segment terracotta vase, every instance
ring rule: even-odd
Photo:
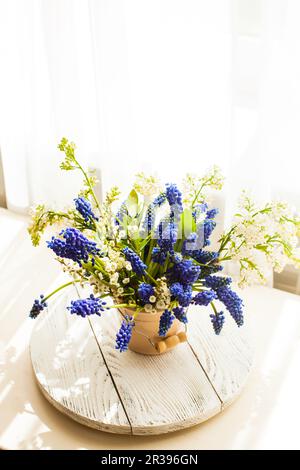
[[[157,355],[162,354],[172,349],[181,343],[186,341],[187,339],[184,325],[176,319],[174,320],[170,329],[165,337],[158,336],[160,318],[164,311],[154,311],[153,313],[149,313],[141,311],[137,316],[135,320],[135,326],[133,327],[132,336],[129,345],[129,349],[138,353],[148,355]],[[130,309],[120,309],[122,316],[129,315],[129,316],[133,315],[134,311]]]

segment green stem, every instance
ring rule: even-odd
[[[156,280],[146,271],[145,272],[146,274],[152,282],[156,285],[158,284]]]
[[[106,307],[107,309],[114,308],[134,308],[138,305],[134,304],[127,304],[123,303],[125,304],[116,304]]]
[[[90,183],[89,177],[87,175],[85,171],[77,160],[76,161],[78,167],[81,171],[83,174],[89,188],[90,188],[91,194],[98,209],[101,215],[101,210],[100,205],[92,187]]]
[[[58,292],[64,288],[69,286],[77,282],[82,282],[79,280],[75,280],[71,281],[62,285],[53,291],[48,295],[45,298],[44,296],[43,302],[45,302],[51,297]]]
[[[197,192],[195,197],[192,203],[192,208],[194,207],[195,203],[196,203],[200,193],[201,193],[201,191],[205,185],[205,183],[202,183],[202,184]]]
[[[151,258],[153,247],[154,249],[155,239],[153,238],[152,237],[149,245],[149,249],[147,257],[147,258],[145,263],[148,267],[151,261]]]
[[[213,302],[210,303],[210,304],[216,316],[218,316],[218,313],[216,308]]]

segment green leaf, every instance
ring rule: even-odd
[[[184,239],[188,237],[191,233],[196,231],[196,224],[194,218],[192,214],[192,210],[187,208],[183,211],[183,212],[181,216],[181,222],[182,236]]]
[[[128,212],[129,216],[133,218],[137,216],[138,212],[138,196],[137,192],[133,189],[130,193],[126,201],[126,205]]]

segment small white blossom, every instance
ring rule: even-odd
[[[149,300],[152,304],[153,303],[156,301],[156,298],[153,294],[152,296],[150,296]]]
[[[152,197],[157,195],[162,190],[161,185],[158,179],[154,176],[146,176],[143,172],[136,174],[136,179],[134,183],[134,189],[142,195],[146,197]]]

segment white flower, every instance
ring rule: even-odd
[[[155,196],[161,192],[161,185],[158,179],[154,176],[150,175],[151,176],[146,176],[143,172],[136,174],[136,179],[134,183],[134,189],[142,195],[146,197],[151,197]]]
[[[130,262],[128,261],[126,261],[125,266],[125,267],[127,271],[131,271],[132,270],[132,266]]]
[[[153,303],[156,301],[156,298],[153,294],[152,296],[150,296],[149,300],[152,304]]]
[[[129,283],[130,282],[130,278],[124,278],[122,282],[124,283],[122,284],[126,284],[125,285]]]
[[[294,215],[292,209],[286,204],[282,202],[271,202],[260,208],[256,204],[248,193],[244,191],[239,201],[239,212],[236,217],[224,250],[222,256],[238,262],[240,265],[240,285],[243,286],[258,282],[265,283],[269,272],[274,269],[277,272],[282,271],[286,264],[291,263],[298,265],[300,264],[298,249],[298,233],[299,221]]]
[[[165,302],[164,302],[161,300],[160,300],[156,303],[156,307],[158,310],[162,310],[166,308],[166,306]]]
[[[152,311],[152,307],[153,308],[151,304],[145,304],[144,309],[146,313],[147,311],[147,313]]]
[[[120,273],[116,272],[111,276],[110,277],[110,283],[114,285],[117,285],[118,283],[119,274]]]

